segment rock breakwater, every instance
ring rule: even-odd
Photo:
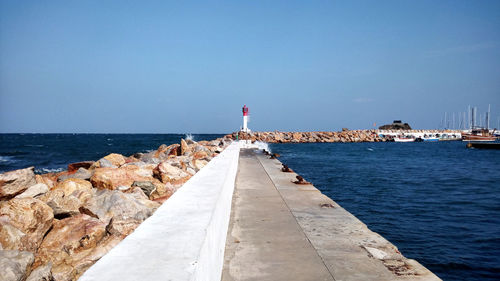
[[[221,138],[211,141],[203,141],[181,140],[180,144],[162,145],[156,150],[148,153],[139,153],[129,156],[113,153],[95,161],[88,161],[69,164],[67,171],[36,175],[33,167],[0,174],[0,264],[2,280],[75,280],[87,269],[128,235],[178,189],[230,143],[231,139]]]
[[[257,141],[272,143],[311,143],[324,142],[328,143],[337,142],[347,143],[352,142],[378,142],[387,141],[388,139],[379,136],[376,130],[348,130],[345,130],[338,132],[281,132],[277,131],[273,132],[256,132],[248,133],[242,132],[236,133],[236,132],[229,136],[234,139]]]
[[[460,137],[461,131],[455,130],[349,130],[344,128],[342,131],[337,131],[295,132],[282,132],[278,131],[270,132],[253,132],[249,133],[243,132],[235,132],[225,137],[229,138],[243,140],[249,140],[253,142],[257,141],[271,143],[343,143],[366,142],[382,142],[393,141],[395,136],[406,135],[414,135],[418,136],[431,135],[437,136],[444,135],[451,135]]]

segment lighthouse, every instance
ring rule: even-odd
[[[248,121],[248,117],[249,109],[245,104],[243,108],[242,107],[243,117],[243,126],[242,131],[245,132],[249,132],[249,130],[247,126]]]

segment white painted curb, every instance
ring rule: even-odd
[[[187,182],[150,217],[142,223],[139,227],[84,273],[79,280],[83,281],[94,280],[118,280],[122,281],[151,280],[220,280],[221,276],[227,232],[231,209],[231,204],[238,164],[240,146],[237,142],[233,142],[219,155],[213,159]]]

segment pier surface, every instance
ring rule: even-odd
[[[292,182],[297,174],[282,172],[280,162],[251,149],[242,149],[240,153],[239,166],[233,198],[231,214],[227,237],[222,277],[222,281],[243,280],[441,280],[417,262],[401,255],[395,246],[379,235],[371,231],[360,221],[329,198],[324,195],[312,185],[297,185]]]

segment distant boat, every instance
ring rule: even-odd
[[[458,141],[462,140],[461,133],[460,135],[452,134],[441,134],[443,135],[439,136],[439,141]]]
[[[394,136],[394,141],[397,142],[415,142],[415,138],[408,136],[396,136],[395,138]]]
[[[425,134],[421,139],[425,142],[435,142],[439,141],[439,139],[437,135],[429,135]]]
[[[496,136],[492,135],[488,129],[480,128],[474,128],[476,129],[472,129],[470,133],[462,133],[462,140],[465,141],[494,141],[498,138]]]
[[[439,141],[439,139],[438,135],[434,134],[425,134],[422,136],[418,136],[415,140],[415,142],[435,142]]]

